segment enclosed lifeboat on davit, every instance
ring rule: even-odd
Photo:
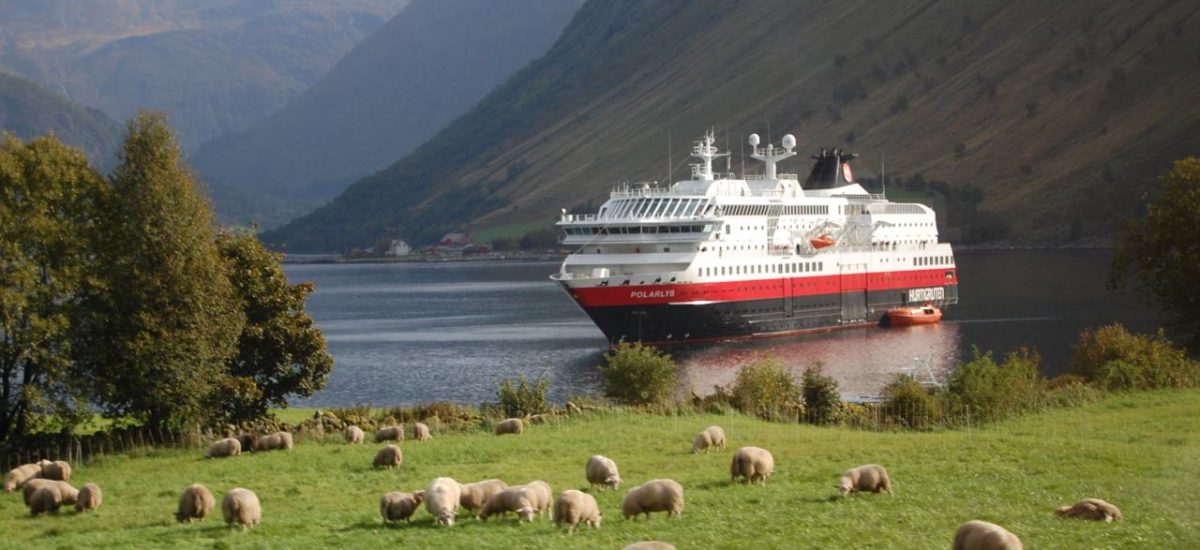
[[[893,327],[899,327],[939,323],[942,318],[942,313],[940,309],[931,305],[926,305],[919,307],[905,307],[895,308],[888,310],[884,317],[885,325]]]

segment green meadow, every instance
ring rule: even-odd
[[[72,484],[98,483],[104,491],[104,505],[95,513],[29,517],[18,493],[0,495],[0,546],[21,548],[144,547],[383,547],[387,545],[426,548],[618,548],[637,540],[658,539],[686,548],[948,548],[957,525],[972,518],[995,522],[1018,534],[1028,548],[1200,548],[1200,509],[1195,504],[1200,482],[1200,390],[1123,393],[1077,408],[1057,409],[971,430],[931,432],[873,432],[766,422],[742,415],[661,415],[600,411],[531,427],[522,435],[500,437],[480,432],[434,436],[432,442],[404,442],[404,464],[396,470],[374,470],[369,466],[379,444],[348,446],[338,438],[299,441],[294,451],[249,454],[227,459],[202,459],[202,449],[150,449],[97,459],[76,467]],[[614,458],[625,481],[617,492],[592,490],[605,516],[601,530],[582,528],[572,537],[545,518],[519,524],[513,516],[481,522],[463,515],[453,528],[437,528],[422,508],[409,524],[385,525],[378,514],[379,497],[387,491],[422,489],[433,477],[450,476],[464,483],[494,477],[515,484],[543,478],[556,490],[587,487],[583,466],[594,452]],[[619,502],[627,488],[654,478],[672,478],[684,485],[686,506],[680,520],[658,514],[631,522],[620,518]],[[866,494],[839,499],[834,485],[843,470],[864,463],[884,463],[896,484],[897,496]],[[776,456],[776,472],[765,487],[730,483],[728,468],[734,448],[745,445],[764,447]],[[219,510],[222,494],[238,485],[258,492],[264,511],[263,524],[245,531],[225,528]],[[215,517],[193,524],[177,524],[172,517],[180,491],[195,481],[209,486],[219,502]],[[1108,500],[1122,508],[1126,520],[1109,524],[1057,518],[1051,510],[1090,495]],[[700,455],[689,454],[693,434],[713,423],[726,428],[728,448]]]

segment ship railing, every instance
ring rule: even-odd
[[[670,188],[663,188],[653,187],[648,189],[641,188],[615,189],[610,192],[610,198],[620,198],[643,197],[674,195]]]
[[[776,174],[775,180],[798,180],[798,174],[794,173],[783,173],[781,172]],[[745,176],[745,180],[750,181],[769,181],[765,174],[759,173],[757,174],[748,174]]]
[[[561,222],[592,222],[597,220],[597,214],[593,213],[591,214],[563,214],[561,218]]]

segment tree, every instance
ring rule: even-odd
[[[669,355],[663,353],[653,346],[645,346],[639,342],[632,344],[622,342],[614,349],[604,355],[605,364],[598,367],[605,380],[605,391],[608,396],[628,404],[654,404],[669,400],[678,385],[676,364]]]
[[[8,134],[0,147],[0,441],[17,440],[36,428],[50,428],[35,425],[39,419],[57,419],[65,428],[81,420],[86,413],[83,387],[73,383],[67,371],[70,364],[72,317],[90,256],[83,251],[103,188],[103,180],[89,165],[82,152],[64,145],[51,135],[24,143]]]
[[[1200,353],[1200,276],[1200,159],[1189,157],[1175,162],[1172,170],[1161,179],[1162,193],[1159,198],[1149,203],[1145,216],[1128,220],[1123,225],[1116,241],[1109,286],[1115,289],[1121,288],[1131,276],[1135,276],[1140,288],[1149,292],[1166,319],[1165,325],[1191,354]]]
[[[229,421],[249,420],[266,416],[269,406],[286,406],[288,395],[309,396],[324,387],[333,365],[333,359],[327,352],[323,334],[304,309],[306,298],[316,289],[312,282],[289,284],[281,262],[282,256],[268,251],[252,233],[221,232],[217,237],[217,247],[226,263],[230,279],[246,321],[237,343],[237,352],[228,363],[228,375],[234,379],[223,382],[229,391],[219,392],[217,396]]]
[[[97,402],[108,416],[136,421],[151,427],[173,427],[206,422],[209,415],[204,406],[210,395],[224,382],[228,363],[237,351],[237,340],[245,320],[214,239],[211,207],[199,190],[191,172],[181,163],[179,147],[162,114],[142,112],[129,122],[117,168],[109,178],[110,186],[91,244],[98,267],[95,279],[84,287],[85,314],[81,319],[77,372],[95,388]]]

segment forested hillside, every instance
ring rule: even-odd
[[[446,230],[548,221],[561,209],[602,201],[614,181],[667,179],[668,132],[677,176],[686,166],[687,145],[709,125],[730,136],[736,159],[743,135],[796,133],[802,151],[841,145],[861,154],[858,174],[871,177],[885,154],[888,175],[955,206],[953,235],[1055,242],[1110,234],[1120,217],[1135,211],[1170,161],[1200,147],[1200,5],[1185,2],[1079,1],[1062,3],[926,0],[777,1],[592,1],[584,5],[552,49],[422,146],[383,171],[359,181],[327,206],[270,234],[266,238],[291,250],[334,250],[371,243],[385,234],[426,242]],[[788,171],[808,171],[804,156],[784,163]]]
[[[122,131],[120,125],[98,110],[81,106],[64,97],[19,76],[0,71],[0,131],[11,133],[24,141],[52,132],[65,143],[83,150],[94,164],[101,167],[113,166]]]

